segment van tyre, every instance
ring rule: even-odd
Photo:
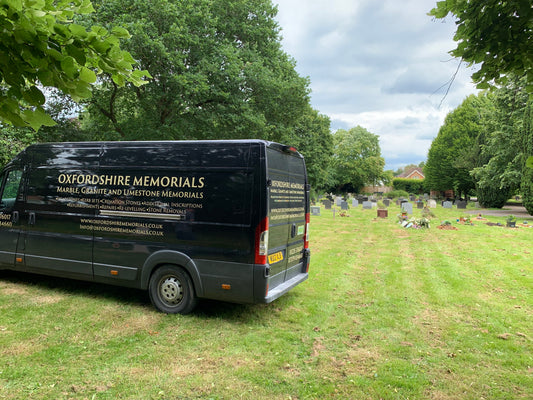
[[[148,289],[151,302],[159,311],[169,314],[189,314],[196,306],[199,300],[196,296],[191,278],[183,268],[171,265],[164,265],[156,270],[151,276]]]

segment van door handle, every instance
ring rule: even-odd
[[[296,235],[296,224],[292,224],[291,231],[291,238],[294,238]]]
[[[34,212],[30,212],[29,215],[29,222],[28,220],[29,225],[35,225],[36,220],[36,216]]]
[[[16,224],[19,220],[19,212],[17,211],[13,211],[12,216],[12,222]]]

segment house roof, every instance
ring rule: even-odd
[[[403,172],[402,174],[398,175],[398,178],[405,178],[410,179],[414,178],[423,179],[425,178],[422,168],[416,167]]]

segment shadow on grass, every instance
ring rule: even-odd
[[[0,281],[25,286],[27,290],[27,296],[32,296],[32,288],[49,289],[58,293],[86,297],[88,301],[92,298],[107,299],[118,304],[126,304],[130,306],[145,308],[155,311],[150,301],[147,291],[131,288],[65,278],[54,277],[30,273],[7,270],[0,270]],[[217,318],[237,322],[246,322],[263,318],[291,304],[292,293],[287,293],[281,298],[269,304],[239,304],[206,299],[200,299],[197,308],[189,315],[202,319],[212,319]]]
[[[54,277],[30,273],[26,273],[8,270],[0,270],[0,281],[26,286],[28,289],[28,296],[31,296],[31,288],[51,289],[59,293],[94,298],[110,299],[119,303],[126,303],[133,306],[141,306],[139,307],[151,306],[147,292],[137,289],[110,285],[99,283],[83,281],[73,279]]]

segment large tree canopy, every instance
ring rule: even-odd
[[[530,116],[529,112],[530,102],[529,97],[525,90],[525,77],[520,79],[512,77],[507,86],[496,90],[490,98],[494,106],[492,112],[488,114],[484,122],[486,129],[479,142],[481,151],[479,166],[471,171],[476,181],[476,186],[480,203],[485,206],[492,207],[502,207],[506,201],[520,186],[524,178],[523,171],[527,157],[531,155],[531,148],[526,145],[527,138],[530,134]]]
[[[374,185],[383,179],[385,162],[381,154],[379,143],[379,137],[360,126],[358,126],[347,131],[342,129],[338,130],[333,136],[334,150],[332,162],[332,167],[336,190],[358,192],[366,185]]]
[[[428,152],[428,158],[424,168],[426,186],[430,189],[438,191],[454,190],[461,194],[468,195],[475,186],[474,179],[470,176],[470,171],[477,166],[478,150],[476,143],[477,138],[483,130],[484,117],[489,111],[491,105],[485,95],[469,95],[460,106],[446,116],[444,123],[437,136],[433,141]]]
[[[274,20],[277,10],[269,0],[95,0],[95,22],[104,25],[118,25],[126,27],[133,37],[124,46],[154,78],[149,84],[135,90],[117,87],[112,81],[102,85],[89,104],[84,126],[100,134],[113,135],[118,139],[175,139],[238,138],[253,137],[280,141],[292,131],[309,104],[308,79],[300,77],[295,70],[295,63],[281,48],[278,23]]]
[[[108,30],[94,24],[89,30],[72,21],[75,16],[94,12],[90,0],[0,0],[0,120],[18,126],[30,126],[36,130],[43,125],[53,125],[54,122],[43,109],[45,98],[42,87],[55,87],[76,100],[87,98],[91,96],[91,85],[97,81],[97,74],[108,73],[116,84],[123,85],[128,80],[139,86],[148,73],[133,69],[135,62],[129,53],[120,49],[119,39],[130,37],[126,29],[117,27]]]
[[[452,55],[472,64],[480,64],[481,68],[471,76],[480,89],[487,88],[494,84],[504,84],[507,80],[506,75],[512,73],[518,76],[527,76],[527,90],[533,93],[533,3],[529,0],[445,0],[437,2],[437,7],[431,10],[429,14],[438,18],[444,18],[451,13],[456,17],[457,30],[453,40],[458,42],[457,48],[451,51]]]

